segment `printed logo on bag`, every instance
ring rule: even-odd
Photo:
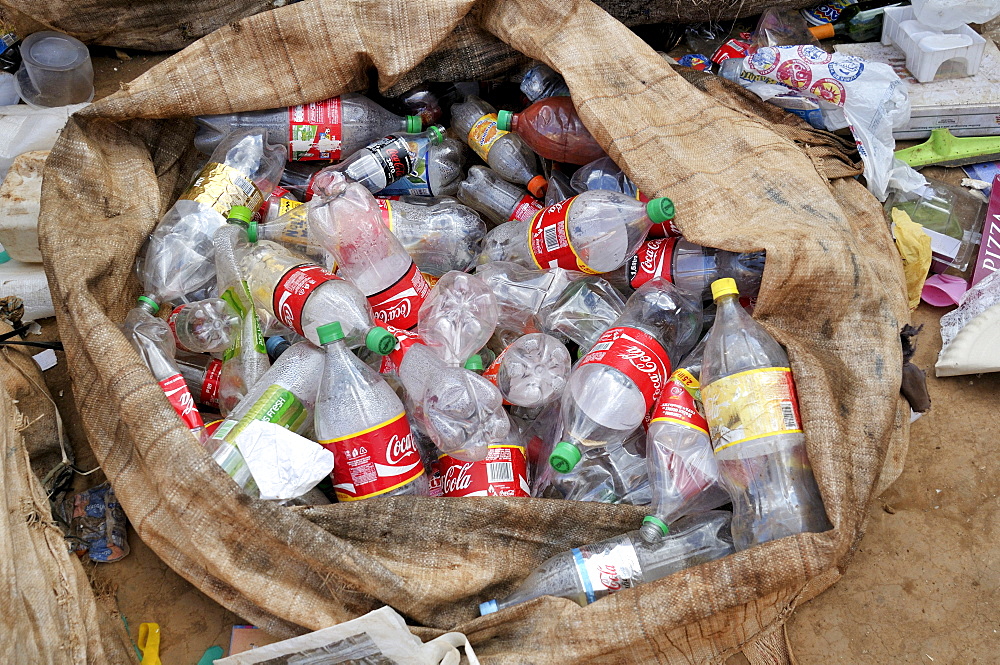
[[[587,354],[580,360],[578,367],[593,363],[598,363],[614,368],[626,375],[640,390],[645,400],[647,412],[651,409],[660,395],[670,374],[671,364],[667,353],[656,339],[644,331],[629,327],[616,327],[608,330],[601,336]]]
[[[202,418],[196,407],[194,400],[181,374],[179,373],[158,382],[160,386],[171,405],[189,429],[197,429],[203,426]]]
[[[776,69],[780,58],[780,53],[775,47],[764,47],[759,49],[747,59],[747,66],[754,72],[761,75],[768,75]]]
[[[329,160],[341,160],[342,124],[342,104],[339,96],[322,101],[289,107],[289,141],[288,145],[290,161]]]
[[[204,405],[209,407],[218,408],[218,402],[222,364],[220,360],[213,358],[207,367],[204,380],[200,389],[199,402]]]
[[[789,367],[750,370],[719,379],[702,387],[703,403],[715,453],[745,442],[773,435],[802,432],[801,418],[796,395],[794,381]]]
[[[777,80],[786,86],[796,90],[806,89],[812,81],[812,71],[808,64],[798,59],[784,61],[778,68],[776,74]]]
[[[864,70],[865,64],[862,58],[854,56],[846,56],[828,64],[828,69],[832,77],[838,81],[847,82],[853,81],[859,77]]]
[[[622,589],[631,588],[643,582],[642,571],[635,548],[627,534],[614,539],[593,545],[576,548],[571,551],[578,574],[584,588],[585,597],[588,604]]]
[[[693,396],[685,386],[676,371],[671,377],[653,409],[651,423],[662,422],[669,422],[702,432],[707,436],[709,432],[708,423],[698,410]]]
[[[530,495],[530,489],[527,478],[526,450],[522,446],[491,445],[486,458],[482,461],[468,462],[445,455],[440,456],[438,461],[439,469],[442,475],[442,495],[447,497],[493,496],[526,497]]]
[[[598,274],[583,262],[572,245],[568,235],[567,216],[576,196],[567,200],[552,205],[537,213],[528,226],[528,246],[533,260],[539,269],[561,268],[580,271],[589,274]]]
[[[402,362],[403,358],[412,345],[423,342],[417,333],[409,330],[405,330],[378,320],[375,320],[376,325],[384,328],[391,332],[397,341],[395,348],[387,355],[382,357],[379,369],[379,373],[397,373]]]
[[[677,238],[661,238],[647,241],[641,245],[634,256],[630,258],[626,265],[626,274],[632,288],[637,289],[644,284],[657,277],[661,277],[672,283],[672,261]]]
[[[430,287],[423,275],[418,270],[415,264],[411,263],[409,270],[396,283],[380,292],[366,297],[372,309],[374,318],[402,329],[411,329],[417,324],[417,314],[424,300],[430,291]]]
[[[810,90],[810,92],[824,101],[839,106],[843,106],[845,101],[846,93],[843,84],[836,80],[829,78],[824,78],[817,81]]]
[[[411,482],[424,473],[424,467],[405,412],[372,427],[347,436],[318,441],[334,454],[335,464],[332,475],[335,492],[339,501],[355,501],[387,493]]]
[[[510,132],[497,129],[498,117],[497,113],[492,113],[483,116],[474,123],[468,134],[468,143],[477,154],[485,161],[487,161],[489,152],[493,144],[500,138]]]
[[[304,335],[301,323],[302,310],[307,299],[317,287],[326,282],[342,279],[313,264],[302,264],[291,269],[280,279],[273,294],[272,305],[274,315],[284,324],[300,335]]]
[[[797,53],[800,58],[811,65],[820,65],[830,63],[834,56],[823,49],[813,45],[802,45],[797,48]]]
[[[507,221],[528,221],[534,218],[536,214],[544,208],[532,195],[525,195],[517,203]]]
[[[233,206],[241,205],[256,210],[263,204],[264,198],[259,190],[251,180],[238,170],[225,164],[210,162],[204,167],[190,187],[180,196],[178,200],[192,200],[211,207],[225,217]]]

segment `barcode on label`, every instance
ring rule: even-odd
[[[232,183],[238,187],[246,196],[248,200],[252,200],[256,191],[255,185],[250,181],[241,175],[233,174],[230,179]]]
[[[512,482],[514,479],[512,462],[490,462],[486,464],[487,478],[489,483],[502,482]]]
[[[546,227],[543,232],[546,251],[552,252],[560,248],[558,237],[555,226]]]
[[[589,352],[601,352],[609,350],[613,346],[614,342],[612,341],[596,344]]]
[[[793,403],[789,401],[784,401],[780,403],[784,429],[788,430],[795,429],[799,429],[799,425],[796,417]]]

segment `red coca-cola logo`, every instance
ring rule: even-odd
[[[412,432],[409,432],[402,436],[394,435],[387,441],[385,455],[387,462],[392,465],[398,465],[402,459],[408,456],[417,454],[417,451]]]
[[[659,250],[665,241],[665,239],[657,239],[646,242],[643,246],[642,257],[640,264],[642,269],[648,273],[654,273],[657,268],[657,259],[659,255]]]
[[[473,478],[469,473],[473,467],[473,463],[464,463],[460,465],[453,465],[448,467],[444,475],[442,483],[442,489],[445,496],[466,490],[471,486]]]
[[[659,359],[655,358],[645,349],[638,345],[630,345],[617,355],[618,357],[629,362],[637,369],[647,374],[652,384],[656,395],[659,395],[662,389],[662,371],[663,367],[662,363]]]
[[[407,151],[405,160],[400,148],[394,147],[385,150],[385,154],[389,161],[392,167],[394,176],[398,178],[406,174],[409,169],[408,163],[409,159],[409,154]]]
[[[615,566],[610,564],[601,564],[597,569],[600,581],[603,586],[610,591],[615,591],[620,590],[622,586],[619,574]]]
[[[411,306],[409,298],[417,295],[415,289],[409,289],[398,296],[402,299],[394,304],[387,306],[375,313],[376,318],[388,323],[394,321],[404,319],[409,317],[411,312]]]

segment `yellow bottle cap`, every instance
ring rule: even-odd
[[[717,300],[724,295],[738,295],[739,293],[735,280],[731,278],[723,278],[715,280],[712,284],[712,290],[713,300]]]

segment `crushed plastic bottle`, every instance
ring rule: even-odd
[[[543,333],[533,333],[519,337],[504,349],[481,375],[496,385],[507,402],[514,405],[532,408],[542,406],[558,398],[562,393],[571,369],[572,361],[566,348],[558,339]]]
[[[420,143],[425,141],[434,145],[439,144],[445,139],[441,128],[433,126],[421,134],[392,134],[373,142],[358,150],[336,165],[324,168],[313,177],[311,185],[314,197],[316,190],[316,182],[323,172],[339,172],[354,182],[359,183],[372,193],[378,193],[413,171],[417,160],[417,150]]]
[[[208,408],[218,410],[219,381],[222,367],[222,360],[208,355],[178,351],[175,358],[175,362],[187,385],[190,393],[198,404]]]
[[[557,302],[571,283],[586,277],[584,273],[558,268],[547,270],[531,270],[515,263],[496,261],[479,265],[475,274],[488,284],[496,297],[500,312],[499,324],[502,328],[522,334],[539,331],[542,327],[539,317],[540,312]]]
[[[499,309],[493,292],[484,281],[473,275],[455,271],[446,274],[437,282],[420,309],[417,331],[424,344],[433,350],[450,366],[462,367],[475,352],[484,346],[493,334],[498,321]]]
[[[548,180],[548,186],[544,201],[545,208],[573,197],[578,193],[572,187],[569,176],[559,170],[553,169],[550,174]]]
[[[569,96],[569,90],[562,76],[557,72],[543,63],[535,63],[524,72],[520,84],[520,90],[530,101],[535,102],[545,98],[557,96]]]
[[[605,154],[603,149],[590,133],[579,117],[571,98],[567,96],[555,96],[536,101],[519,114],[500,109],[497,118],[497,130],[512,132],[520,136],[531,149],[544,158],[559,162],[582,165],[592,162]]]
[[[179,305],[173,309],[167,319],[178,349],[195,353],[214,353],[221,352],[231,345],[242,320],[238,312],[227,302],[219,298],[211,298],[200,301]]]
[[[412,168],[405,176],[397,180],[378,192],[378,196],[436,196],[453,195],[457,192],[462,176],[462,168],[464,161],[464,151],[461,144],[453,138],[440,138],[440,129],[433,127],[426,133],[405,136],[410,144],[410,150],[415,156]]]
[[[461,202],[476,210],[494,225],[512,221],[529,221],[544,207],[526,189],[506,181],[489,168],[477,165],[470,167],[465,180],[460,183],[457,196]]]
[[[481,250],[482,243],[486,233],[486,226],[476,211],[449,198],[431,199],[424,205],[419,203],[419,197],[409,197],[404,200],[377,199],[383,222],[398,239],[419,269],[423,273],[439,277],[452,270],[464,271],[472,267]]]
[[[593,275],[587,275],[575,280],[565,288],[557,300],[542,307],[538,314],[538,319],[542,328],[551,334],[576,343],[580,349],[585,350],[594,345],[599,337],[609,328],[625,309],[625,303],[618,291],[604,278]]]

